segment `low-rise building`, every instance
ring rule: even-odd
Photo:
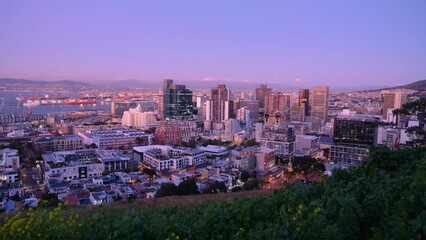
[[[340,164],[349,166],[350,165],[357,165],[361,164],[362,160],[369,155],[369,148],[367,147],[359,146],[337,145],[331,145],[330,148],[330,161],[332,161]]]
[[[99,149],[114,150],[120,149],[129,152],[136,146],[143,146],[152,144],[153,138],[153,134],[148,134],[143,131],[138,130],[134,129],[113,129],[109,130],[101,130],[93,131],[89,130],[85,131],[79,131],[78,135],[82,137],[84,143],[88,145],[95,144]]]
[[[17,169],[18,169],[20,164],[20,160],[18,152],[18,150],[6,148],[1,150],[0,151],[0,167],[7,168],[12,167],[10,168]]]
[[[209,157],[218,160],[223,159],[227,159],[229,156],[229,152],[227,148],[225,147],[213,145],[208,145],[205,147],[200,147],[200,150],[206,152]]]
[[[18,182],[19,180],[19,176],[18,171],[12,168],[3,168],[5,169],[0,169],[0,181],[2,184],[5,183],[11,183]]]
[[[35,154],[40,155],[46,153],[46,152],[63,151],[80,150],[84,148],[83,138],[77,135],[65,135],[61,136],[45,136],[33,139],[32,143],[34,148]]]
[[[319,137],[310,135],[296,135],[295,146],[295,155],[298,156],[306,156],[317,157],[319,150]]]
[[[260,171],[267,171],[271,169],[271,168],[275,166],[275,150],[270,148],[265,147],[261,147],[257,150],[256,155],[256,169]]]
[[[188,166],[196,166],[207,162],[207,154],[203,151],[195,149],[185,148],[174,148],[170,146],[166,145],[152,145],[150,146],[146,146],[136,147],[133,149],[134,155],[134,159],[138,161],[142,164],[150,167],[158,171],[166,169],[180,169],[184,168]]]
[[[113,151],[93,149],[86,150],[67,151],[59,152],[55,152],[42,155],[43,159],[43,172],[46,182],[50,179],[55,179],[67,181],[71,181],[73,179],[78,179],[89,178],[102,175],[105,171],[120,171],[128,168],[128,164],[129,158],[117,151]]]
[[[155,134],[155,143],[163,145],[165,144],[170,145],[178,145],[184,142],[188,142],[192,139],[196,138],[198,133],[197,128],[196,122],[192,121],[184,120],[164,120],[166,121],[161,121],[156,129]]]
[[[281,157],[290,157],[294,156],[295,150],[295,136],[293,128],[289,126],[285,125],[280,125],[278,126],[268,126],[263,129],[261,138],[259,140],[260,146],[270,148],[275,150],[275,154]]]

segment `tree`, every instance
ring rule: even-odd
[[[249,139],[251,140],[247,140],[244,145],[247,147],[255,146],[259,146],[259,142],[258,144],[255,139]]]
[[[196,184],[196,180],[194,178],[190,178],[183,181],[177,186],[179,195],[194,195],[199,194],[198,188]]]
[[[315,159],[309,156],[305,156],[301,157],[295,157],[291,162],[293,171],[297,174],[303,174],[306,183],[307,181],[308,183],[308,174],[315,173],[321,173],[325,171],[325,165],[321,163],[320,163]]]
[[[405,103],[401,108],[393,110],[393,114],[397,115],[397,120],[399,115],[416,115],[420,121],[420,125],[416,126],[408,127],[406,130],[409,135],[412,139],[413,146],[426,146],[426,132],[425,128],[426,102],[426,98],[422,98],[412,102]]]
[[[30,156],[30,157],[24,159],[25,166],[28,167],[34,167],[36,166],[36,162],[37,160],[34,156]]]
[[[130,202],[134,201],[136,198],[136,196],[135,195],[131,195],[127,197],[127,201]]]
[[[188,147],[192,148],[196,148],[197,144],[197,141],[195,139],[191,138],[187,144]]]
[[[171,196],[178,195],[178,188],[172,183],[163,183],[160,189],[158,189],[155,195],[155,197],[160,197]]]
[[[250,174],[246,171],[242,171],[240,175],[240,179],[242,182],[246,182],[250,177]]]
[[[99,147],[94,143],[90,144],[89,147],[91,149],[95,149]]]
[[[243,190],[250,191],[255,190],[259,190],[260,188],[260,184],[259,180],[255,179],[250,179],[246,181],[243,186]]]
[[[152,169],[148,168],[144,168],[142,172],[152,177],[152,176],[156,175],[156,171]]]
[[[49,193],[43,193],[41,196],[42,200],[40,205],[44,207],[57,207],[60,202],[57,194]]]
[[[20,158],[20,159],[24,159],[25,158],[25,154],[23,154],[27,151],[25,151],[26,147],[26,144],[23,143],[19,140],[12,140],[9,145],[9,148],[18,150],[18,154]]]
[[[207,194],[210,193],[218,193],[227,192],[227,188],[224,182],[214,181],[215,182],[211,182],[203,191],[203,193]]]

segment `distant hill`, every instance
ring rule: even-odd
[[[101,84],[104,86],[115,88],[137,88],[144,87],[144,83],[143,82],[136,79],[127,79],[125,80],[109,81],[105,82],[105,81],[101,83],[97,83],[97,84]]]
[[[409,84],[405,85],[404,87],[409,89],[420,90],[426,90],[426,80],[422,80]]]
[[[406,85],[382,89],[383,90],[389,90],[401,88],[417,90],[426,90],[426,80],[420,80]]]
[[[37,88],[43,87],[50,88],[71,88],[75,89],[78,88],[85,88],[90,87],[93,85],[87,83],[76,81],[68,80],[48,81],[32,80],[20,79],[4,78],[0,78],[0,87],[11,88],[24,87],[28,88],[32,87]]]

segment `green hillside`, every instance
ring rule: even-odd
[[[426,148],[393,151],[383,148],[372,149],[370,158],[361,167],[335,171],[332,177],[327,177],[321,182],[310,184],[301,183],[289,185],[269,196],[240,198],[232,201],[214,201],[195,206],[185,207],[170,207],[150,208],[122,206],[117,205],[94,209],[74,208],[40,209],[36,211],[23,212],[12,217],[3,218],[0,229],[1,239],[177,239],[426,239]]]

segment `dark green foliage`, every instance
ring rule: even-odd
[[[162,197],[169,196],[178,195],[178,188],[172,183],[163,183],[161,186],[161,188],[157,190],[155,197]]]
[[[27,144],[25,143],[23,143],[19,140],[12,140],[9,145],[8,148],[14,149],[18,150],[18,154],[21,160],[25,158],[25,153],[27,146]]]
[[[130,202],[134,201],[136,198],[136,196],[135,195],[131,195],[127,197],[127,201]]]
[[[260,184],[259,180],[255,179],[250,179],[246,181],[243,186],[243,190],[249,191],[256,190],[260,189]]]
[[[255,197],[238,199],[232,202],[216,201],[190,208],[184,207],[159,208],[148,211],[136,208],[127,210],[128,205],[124,204],[118,208],[109,208],[107,204],[101,209],[88,212],[84,208],[42,209],[12,216],[0,218],[0,239],[184,239],[426,239],[426,148],[420,148],[394,151],[384,148],[378,148],[371,151],[371,157],[360,167],[334,171],[333,176],[324,178],[321,182],[288,184],[283,189],[275,190],[271,197]]]
[[[197,144],[197,141],[193,138],[192,138],[188,141],[190,142],[182,142],[182,145],[183,147],[196,148]]]
[[[313,173],[321,173],[325,171],[325,167],[324,164],[320,163],[315,159],[309,156],[304,156],[300,157],[296,157],[291,161],[292,167],[294,172],[298,174],[303,174],[306,183],[309,179],[308,178],[308,174]]]
[[[210,145],[223,146],[228,146],[232,143],[230,141],[226,141],[222,142],[223,141],[215,139],[213,140],[209,139],[204,142],[203,142],[202,146],[206,147],[206,146]]]
[[[93,143],[89,145],[86,145],[86,148],[93,149],[99,148],[98,147],[95,143]]]
[[[181,195],[195,195],[199,193],[198,188],[196,184],[196,180],[194,178],[190,178],[190,179],[185,180],[180,183],[177,188],[178,190],[178,194]]]
[[[259,142],[258,144],[255,139],[252,139],[248,140],[242,143],[241,146],[249,147],[254,146],[259,146]]]
[[[250,177],[250,174],[246,171],[242,171],[240,175],[240,179],[242,182],[246,182]]]
[[[207,194],[212,193],[220,193],[227,192],[227,188],[224,182],[215,181],[211,183],[203,190],[203,193]]]
[[[145,174],[150,175],[148,176],[152,176],[156,175],[156,171],[152,169],[148,168],[144,168],[142,172]]]
[[[57,207],[60,202],[58,199],[58,195],[57,194],[49,193],[44,193],[41,195],[41,199],[40,206],[43,207]]]
[[[393,114],[398,115],[416,115],[420,121],[420,126],[413,126],[406,129],[408,134],[413,138],[410,144],[414,147],[418,147],[418,146],[422,147],[426,146],[426,132],[424,127],[426,114],[426,98],[422,98],[412,102],[405,103],[401,108],[393,110]]]

